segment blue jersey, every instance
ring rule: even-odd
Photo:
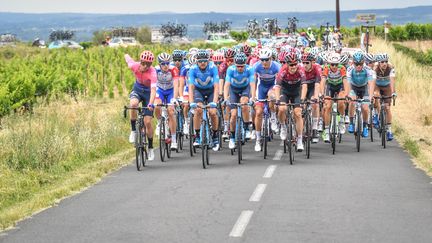
[[[200,89],[211,89],[214,85],[219,83],[219,78],[217,66],[212,63],[208,63],[207,67],[203,70],[201,70],[197,64],[193,65],[189,70],[188,79],[188,84],[192,84],[196,87]]]
[[[362,87],[367,85],[368,83],[369,82],[373,80],[373,74],[371,69],[367,67],[364,66],[360,72],[357,72],[355,66],[354,68],[353,66],[349,68],[347,72],[347,79],[350,84],[357,87]]]
[[[263,85],[267,86],[271,86],[275,84],[276,75],[277,75],[280,69],[281,65],[274,61],[273,60],[268,70],[263,67],[261,60],[254,65],[253,69],[255,73],[257,76],[258,82],[256,83],[260,86]]]
[[[178,69],[180,70],[184,67],[189,64],[186,60],[182,60],[181,63],[180,69],[179,67]],[[175,66],[175,62],[173,60],[172,62],[171,60],[170,65]]]
[[[226,82],[230,83],[231,87],[238,89],[242,89],[246,87],[251,83],[255,82],[254,77],[254,72],[253,68],[248,65],[245,66],[243,72],[238,72],[237,67],[233,65],[228,68],[225,80]]]
[[[180,72],[180,77],[183,77],[184,78],[185,86],[184,91],[187,92],[188,92],[188,83],[187,79],[188,81],[188,76],[190,68],[190,66],[192,65],[188,64],[184,66],[183,66]]]

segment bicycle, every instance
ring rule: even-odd
[[[217,104],[218,120],[219,127],[218,128],[219,147],[219,151],[220,151],[222,147],[222,143],[223,139],[222,140],[222,135],[224,131],[224,111],[222,103],[223,101],[223,97],[221,97],[218,102]]]
[[[287,103],[289,104],[281,104],[278,106],[286,106],[288,107],[287,112],[287,121],[285,121],[285,125],[287,126],[287,138],[284,142],[284,153],[286,153],[288,148],[290,163],[292,166],[294,159],[294,151],[296,147],[296,129],[294,119],[293,117],[294,107],[300,104],[291,103]]]
[[[339,127],[340,119],[341,119],[340,115],[338,111],[338,101],[346,101],[346,98],[342,98],[334,97],[332,98],[326,97],[325,100],[330,100],[333,102],[332,105],[331,117],[329,130],[330,132],[330,138],[332,149],[332,154],[335,154],[336,146],[336,140],[338,137],[338,143],[341,143],[342,138],[342,134],[340,132]]]
[[[365,103],[369,103],[370,101],[366,99],[356,99],[351,101],[356,102],[355,106],[354,125],[354,133],[356,141],[356,146],[357,152],[360,152],[360,145],[361,137],[363,130],[363,122],[362,109],[362,105]]]
[[[166,161],[165,156],[165,154],[167,158],[171,158],[171,151],[170,147],[171,141],[169,125],[168,120],[168,113],[167,108],[168,106],[172,106],[175,104],[158,104],[154,106],[157,107],[161,107],[161,115],[158,122],[159,122],[159,142],[160,150],[159,148],[160,153],[161,161],[164,162]]]
[[[231,104],[236,106],[237,108],[237,114],[235,130],[235,141],[238,154],[238,163],[241,164],[242,156],[242,146],[245,142],[246,141],[244,123],[242,113],[242,106],[249,105],[248,103],[231,103]],[[231,149],[231,155],[233,155],[235,149]]]
[[[393,107],[395,104],[395,97],[393,96],[386,96],[380,95],[382,96],[374,96],[375,99],[379,99],[380,101],[379,123],[379,128],[377,129],[380,135],[381,139],[381,146],[382,144],[383,148],[386,148],[386,144],[387,122],[387,113],[386,108],[387,104],[385,102],[386,99],[393,99]]]
[[[148,158],[148,146],[146,133],[146,129],[144,121],[144,111],[148,109],[147,107],[140,107],[134,108],[126,106],[124,106],[124,116],[126,119],[127,115],[127,110],[136,110],[138,111],[138,115],[136,125],[137,136],[135,137],[135,141],[134,145],[136,149],[136,166],[138,171],[141,171],[142,168],[145,167],[146,161]]]
[[[183,150],[183,143],[184,139],[183,128],[185,121],[182,103],[184,102],[178,101],[179,103],[176,107],[176,119],[177,123],[176,130],[176,135],[178,146],[177,150],[176,148],[176,153],[179,153],[179,150]]]
[[[200,134],[199,134],[201,142],[202,156],[202,161],[203,169],[205,169],[210,165],[209,160],[209,154],[208,150],[209,150],[213,143],[213,139],[211,135],[210,123],[208,112],[208,108],[210,108],[210,104],[204,104],[199,106],[203,111],[203,116],[200,128]]]
[[[196,149],[194,145],[193,144],[196,137],[194,126],[194,110],[191,108],[189,108],[188,116],[189,118],[189,140],[190,156],[193,157],[196,153]]]
[[[270,109],[269,104],[270,100],[266,99],[259,99],[258,102],[260,102],[264,104],[263,113],[263,122],[261,130],[262,137],[262,141],[261,143],[263,144],[262,149],[264,153],[264,158],[265,160],[268,154],[268,143],[272,138],[272,131],[270,128]]]
[[[303,138],[305,142],[305,150],[307,158],[308,160],[310,157],[310,149],[312,137],[312,106],[310,105],[317,103],[316,101],[312,101],[308,100],[304,102],[304,105],[306,105],[306,109],[303,109],[302,115],[305,122],[304,124],[303,137]]]

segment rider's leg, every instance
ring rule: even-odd
[[[176,129],[177,123],[175,115],[175,111],[174,106],[170,106],[167,108],[168,114],[168,122],[170,130],[172,141],[174,143],[176,143]]]

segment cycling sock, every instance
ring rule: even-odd
[[[391,132],[391,124],[387,124],[387,130],[390,134]]]
[[[245,130],[248,131],[250,126],[251,122],[244,122]]]
[[[235,139],[235,133],[231,133],[230,136],[231,139]]]
[[[131,129],[132,131],[136,131],[136,120],[132,120],[130,121],[131,123]]]
[[[171,135],[171,141],[174,143],[176,143],[176,134],[175,133]]]
[[[363,127],[365,127],[363,128],[368,127],[368,123],[367,122],[363,122]]]
[[[148,147],[149,149],[153,149],[153,138],[148,137],[147,140],[148,138]]]
[[[261,138],[261,132],[259,131],[254,132],[256,133],[256,139],[258,142]]]
[[[200,135],[200,129],[196,129],[195,132],[196,136],[199,137]]]
[[[218,130],[212,130],[212,133],[213,139],[218,138]]]
[[[313,117],[312,120],[312,129],[316,130],[318,127],[318,122],[319,118]]]
[[[354,122],[354,117],[349,117],[350,121],[350,124],[353,124]]]

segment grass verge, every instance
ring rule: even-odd
[[[17,115],[8,117],[3,120],[3,128],[0,132],[0,192],[0,230],[13,226],[15,222],[40,210],[53,205],[60,199],[81,190],[98,181],[106,174],[130,162],[133,154],[133,150],[127,140],[129,129],[129,124],[122,116],[122,107],[125,101],[119,98],[115,99],[81,100],[77,103],[70,100],[65,100],[38,107],[33,115]]]

